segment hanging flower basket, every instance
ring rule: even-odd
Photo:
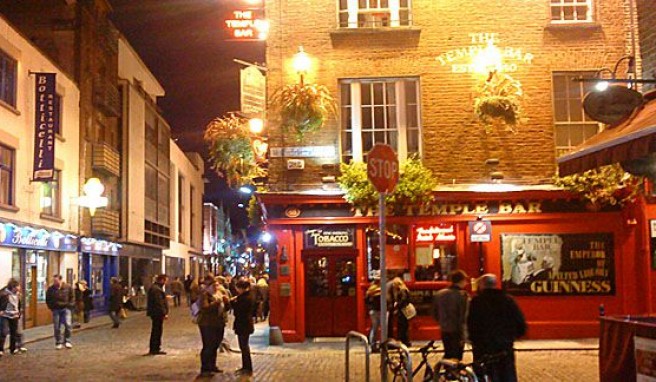
[[[492,124],[503,123],[512,128],[520,122],[521,114],[521,99],[523,95],[520,83],[508,75],[502,74],[495,74],[478,89],[478,95],[474,100],[474,110],[480,121],[487,126]]]
[[[279,115],[283,129],[290,129],[295,132],[296,136],[299,141],[308,133],[319,130],[330,115],[336,114],[336,105],[335,101],[327,87],[316,84],[295,84],[291,85],[287,85],[273,94],[271,101],[271,108],[275,110]]]

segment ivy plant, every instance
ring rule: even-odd
[[[578,195],[589,204],[590,209],[599,209],[607,206],[622,205],[635,201],[636,197],[640,194],[643,181],[643,177],[634,176],[624,171],[619,164],[614,164],[597,168],[578,174],[555,178],[555,184],[560,186]]]

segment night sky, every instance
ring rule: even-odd
[[[224,20],[233,8],[240,4],[239,0],[110,0],[114,10],[112,17],[117,27],[126,37],[165,89],[166,96],[159,99],[158,103],[172,129],[172,136],[184,151],[197,151],[207,158],[207,150],[202,139],[204,127],[213,118],[239,109],[239,70],[242,66],[233,62],[234,57],[251,62],[264,62],[264,42],[227,42],[228,35],[224,27]],[[222,199],[234,202],[221,184],[208,170],[206,175],[211,181],[206,190],[206,197],[212,200]]]

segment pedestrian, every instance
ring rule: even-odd
[[[52,313],[54,330],[54,335],[56,343],[56,350],[62,350],[64,346],[68,349],[72,348],[71,336],[72,328],[72,310],[75,305],[75,298],[73,288],[63,281],[62,275],[55,275],[53,278],[53,283],[46,292],[46,304]],[[61,333],[61,326],[64,325],[64,334],[63,339]]]
[[[409,320],[415,316],[410,316],[406,309],[410,304],[410,293],[408,288],[400,277],[397,277],[392,280],[391,286],[392,292],[393,310],[395,314],[397,323],[397,339],[408,347],[411,345],[409,338]]]
[[[187,275],[183,284],[186,297],[187,305],[190,307],[192,303],[191,294],[191,287],[193,280],[193,276],[191,275]]]
[[[93,300],[92,292],[88,287],[87,281],[81,280],[77,283],[77,287],[75,293],[76,306],[78,314],[78,322],[81,323],[81,322],[88,323],[90,322],[90,314],[94,307]]]
[[[223,371],[217,367],[216,362],[218,349],[222,341],[225,328],[225,319],[224,312],[229,301],[228,297],[220,292],[220,283],[209,275],[204,281],[205,287],[199,296],[200,302],[200,309],[197,320],[201,336],[203,346],[201,352],[201,377],[211,376],[215,373],[222,373]]]
[[[235,287],[238,295],[234,297],[232,307],[235,315],[234,330],[237,335],[242,359],[242,367],[236,371],[238,374],[250,376],[253,372],[252,362],[250,353],[249,340],[250,335],[254,332],[253,313],[255,306],[254,300],[250,290],[252,285],[248,279],[242,279],[236,283]]]
[[[147,316],[151,317],[152,325],[151,330],[149,355],[164,355],[167,353],[161,350],[161,343],[163,331],[163,323],[168,317],[169,309],[165,293],[163,289],[168,279],[166,275],[162,274],[157,276],[155,281],[148,290],[147,299]]]
[[[23,343],[22,332],[20,326],[20,320],[22,312],[20,286],[19,282],[12,278],[9,281],[6,287],[0,290],[0,357],[4,355],[5,341],[8,334],[10,337],[10,353],[15,355],[27,352],[27,349],[23,347]]]
[[[475,363],[490,357],[496,359],[492,362],[486,362],[486,372],[493,382],[516,382],[517,378],[513,345],[515,340],[525,334],[527,327],[523,314],[512,297],[498,287],[497,277],[492,274],[485,274],[477,280],[478,294],[471,300],[467,322],[469,338],[472,344]]]
[[[367,309],[371,322],[371,327],[369,331],[369,341],[374,351],[378,351],[380,344],[380,342],[376,340],[377,334],[380,327],[380,298],[381,294],[380,277],[380,271],[375,270],[373,276],[372,281],[367,290],[365,296],[365,301]]]
[[[467,293],[464,289],[467,282],[467,276],[465,272],[461,270],[456,270],[449,274],[449,279],[452,283],[448,288],[440,290],[435,297],[433,303],[433,309],[434,317],[440,326],[445,353],[443,358],[462,360],[465,341],[465,332],[467,308],[469,297]]]
[[[200,295],[201,289],[201,285],[199,285],[198,280],[194,279],[191,284],[190,289],[190,297],[192,305],[196,300],[197,300]]]
[[[176,277],[170,284],[171,292],[173,296],[174,306],[178,308],[181,304],[181,296],[184,290],[184,286],[181,280],[180,281],[180,277]]]
[[[267,281],[264,277],[258,279],[256,286],[256,300],[257,304],[256,315],[256,322],[261,321],[265,321],[266,317],[265,315],[266,309],[266,305],[268,305],[269,287]]]
[[[110,287],[109,310],[109,315],[113,323],[112,328],[119,328],[120,324],[119,314],[122,307],[123,289],[119,282],[118,278],[112,277],[110,280]]]

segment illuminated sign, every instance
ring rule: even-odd
[[[305,249],[313,248],[355,247],[355,231],[353,227],[323,227],[319,228],[315,228],[307,229],[304,234],[305,242]]]
[[[447,51],[437,56],[436,59],[442,66],[450,66],[453,73],[471,73],[476,72],[476,67],[475,60],[479,54],[487,48],[490,43],[496,43],[498,38],[498,33],[471,33],[468,35],[471,45],[465,46]],[[500,46],[498,49],[503,62],[500,65],[500,71],[505,72],[516,72],[521,64],[531,65],[534,57],[533,54],[524,51],[520,48]]]
[[[269,23],[264,17],[264,11],[260,9],[244,9],[232,11],[229,19],[225,20],[225,24],[231,35],[231,40],[248,41],[259,41],[266,40],[269,29]]]
[[[80,252],[86,252],[100,254],[114,255],[114,256],[118,255],[118,251],[122,246],[119,244],[114,242],[92,238],[85,237],[80,239]]]
[[[68,234],[63,234],[57,231],[49,231],[45,229],[40,229],[27,226],[20,227],[12,223],[0,223],[0,245],[32,249],[38,249],[59,251],[76,252],[78,245],[78,237]]]
[[[418,243],[449,242],[453,242],[456,241],[455,231],[455,227],[452,225],[439,225],[441,226],[418,227],[416,230],[416,234],[415,241]]]

